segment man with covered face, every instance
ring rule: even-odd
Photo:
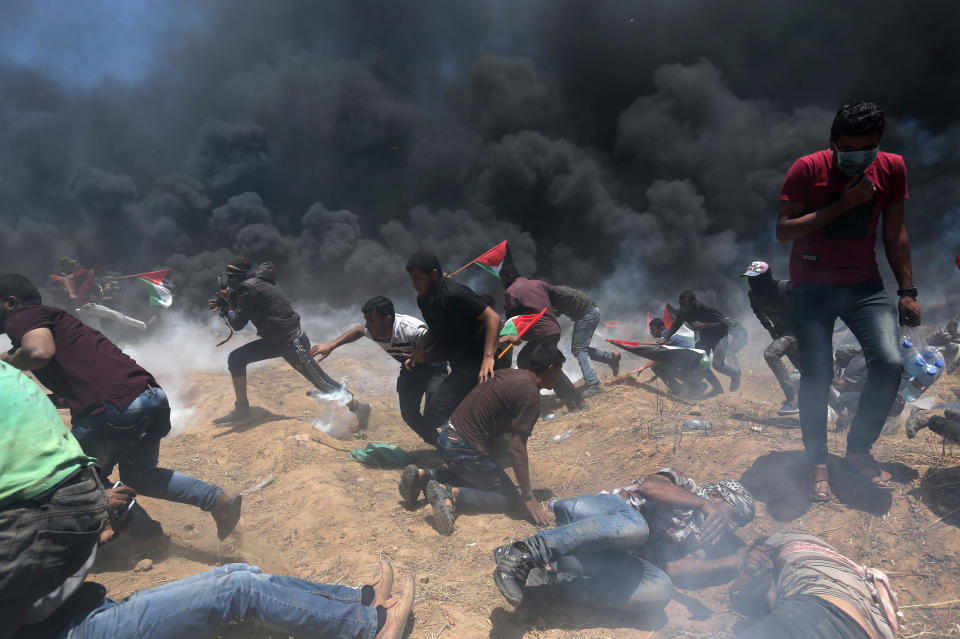
[[[259,339],[247,343],[230,352],[227,360],[236,396],[235,407],[228,414],[214,420],[214,424],[225,424],[249,419],[251,415],[247,393],[246,369],[249,364],[269,359],[282,357],[320,392],[326,394],[346,393],[348,408],[358,418],[358,431],[367,427],[371,410],[370,404],[357,401],[350,391],[328,376],[312,357],[310,340],[301,327],[300,318],[278,285],[276,268],[271,261],[255,265],[242,256],[230,261],[221,277],[220,288],[216,298],[210,301],[210,308],[219,312],[233,330],[240,330],[250,321],[256,328]]]
[[[904,220],[904,202],[907,197],[907,172],[902,156],[878,151],[885,124],[883,111],[871,102],[856,102],[840,107],[830,130],[829,148],[799,158],[789,170],[781,190],[776,233],[780,242],[792,242],[790,273],[793,290],[793,324],[796,331],[802,375],[799,392],[800,420],[804,445],[811,467],[811,497],[818,502],[831,499],[827,465],[827,400],[832,377],[832,341],[835,322],[838,317],[849,327],[863,349],[868,371],[866,385],[848,435],[846,458],[877,490],[892,491],[891,477],[871,456],[871,447],[878,437],[895,398],[900,380],[901,360],[897,345],[897,315],[901,324],[920,325],[921,313],[913,283],[909,240]],[[877,225],[881,218],[883,247],[898,285],[899,307],[894,307],[885,291],[876,258]]]
[[[721,577],[731,579],[737,574],[744,552],[730,550],[733,530],[751,521],[754,515],[754,497],[737,481],[725,480],[701,486],[679,469],[666,468],[610,492],[551,501],[550,507],[556,517],[557,527],[496,549],[494,580],[504,597],[514,605],[521,605],[528,578],[532,585],[545,585],[577,603],[624,610],[652,611],[664,608],[671,596],[673,581],[690,583]]]

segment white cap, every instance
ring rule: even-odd
[[[752,277],[764,274],[769,270],[769,266],[766,262],[760,261],[755,261],[750,264],[748,268],[741,276]]]

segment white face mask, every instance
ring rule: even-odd
[[[874,149],[855,151],[836,151],[837,157],[837,168],[846,175],[853,177],[863,172],[871,165],[878,155],[879,147],[872,148]]]

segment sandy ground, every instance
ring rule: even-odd
[[[367,468],[349,459],[346,451],[365,442],[332,439],[309,423],[319,414],[316,402],[305,396],[306,382],[281,361],[250,372],[251,401],[261,409],[258,418],[243,426],[214,427],[210,420],[232,408],[232,392],[227,372],[197,374],[186,383],[193,424],[183,435],[166,439],[161,451],[161,464],[231,489],[244,490],[274,474],[275,482],[246,498],[238,531],[221,544],[210,516],[192,507],[140,498],[170,536],[169,545],[144,547],[122,539],[104,550],[91,575],[116,599],[233,561],[255,564],[265,570],[330,583],[360,584],[372,571],[377,556],[389,558],[399,573],[414,572],[419,596],[406,636],[418,638],[578,638],[729,637],[743,620],[729,609],[725,584],[688,591],[679,588],[664,614],[646,618],[571,607],[561,601],[542,600],[517,612],[502,599],[491,579],[493,548],[537,531],[532,524],[503,515],[461,516],[453,536],[443,538],[431,528],[428,506],[412,512],[401,507],[396,487],[399,471]],[[830,460],[835,499],[827,505],[811,505],[799,480],[804,470],[797,419],[775,416],[782,396],[756,353],[744,361],[744,382],[741,391],[703,402],[684,402],[623,374],[579,413],[555,412],[555,418],[538,423],[530,442],[533,483],[540,498],[567,497],[625,485],[633,478],[665,466],[678,466],[699,480],[739,478],[755,493],[758,503],[756,520],[738,532],[744,542],[781,529],[797,529],[820,535],[850,556],[888,572],[906,610],[906,637],[960,636],[960,605],[928,607],[960,596],[960,446],[945,444],[928,430],[908,441],[900,428],[882,437],[875,450],[898,484],[892,496],[874,493],[836,457]],[[323,364],[331,376],[348,379],[357,394],[375,406],[368,440],[396,443],[427,464],[437,459],[400,420],[394,390],[395,364],[368,342],[341,350]],[[282,636],[246,623],[228,627],[221,637],[265,638]],[[952,400],[960,390],[960,376],[941,379],[931,391]],[[712,431],[683,431],[679,425],[690,418],[713,419]],[[844,438],[831,432],[831,453],[842,456]],[[148,571],[133,570],[143,558],[154,562]],[[642,361],[624,357],[624,372]],[[546,399],[543,413],[554,412],[553,399]],[[570,430],[570,437],[556,442],[553,436]]]

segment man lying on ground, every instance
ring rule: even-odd
[[[122,481],[146,496],[192,505],[211,513],[217,525],[218,536],[222,541],[234,529],[240,517],[241,496],[229,494],[219,487],[172,470],[158,467],[160,441],[171,431],[170,408],[166,395],[153,376],[99,332],[87,326],[64,310],[42,305],[39,290],[25,277],[18,274],[0,274],[0,332],[8,335],[13,345],[11,351],[0,354],[0,360],[18,369],[32,371],[39,381],[69,406],[73,425],[72,432],[86,454],[98,460],[101,478],[105,482],[116,466]],[[154,524],[153,532],[160,535],[159,524]]]
[[[356,341],[365,336],[371,339],[387,353],[401,364],[396,386],[401,416],[410,428],[431,446],[436,446],[437,430],[424,421],[424,415],[430,408],[434,392],[447,376],[448,371],[446,363],[418,363],[413,360],[414,348],[426,349],[429,335],[426,323],[414,317],[395,313],[393,302],[385,296],[370,298],[361,308],[365,322],[348,330],[331,343],[313,345],[309,354],[320,362],[342,345]],[[424,403],[423,414],[420,404]]]
[[[437,529],[442,534],[452,534],[456,515],[468,512],[503,512],[508,508],[517,508],[521,503],[535,524],[548,525],[551,521],[532,493],[526,443],[540,414],[540,389],[551,389],[561,373],[564,357],[554,345],[538,344],[530,356],[528,369],[496,370],[492,378],[474,388],[453,414],[440,434],[437,447],[448,469],[425,469],[412,465],[406,467],[399,483],[399,490],[407,508],[415,508],[422,490],[431,505]],[[520,492],[492,454],[496,438],[507,433],[511,435],[509,451]]]
[[[739,482],[724,480],[701,487],[679,470],[668,468],[632,482],[629,486],[606,493],[585,495],[551,502],[558,526],[495,550],[494,580],[504,597],[513,605],[520,605],[530,572],[537,569],[533,582],[553,588],[572,601],[588,605],[643,612],[662,609],[671,597],[672,581],[700,584],[718,578],[734,578],[744,554],[740,551],[724,554],[733,530],[753,520],[755,500]]]
[[[232,329],[240,330],[250,321],[256,328],[259,339],[247,343],[231,351],[228,356],[228,365],[235,393],[235,408],[228,414],[213,420],[213,424],[226,424],[248,420],[251,416],[247,392],[246,370],[248,365],[260,361],[281,357],[323,394],[345,393],[348,398],[347,408],[358,418],[358,430],[366,430],[371,412],[370,404],[355,399],[350,391],[331,378],[310,355],[311,347],[309,338],[302,329],[300,318],[278,285],[276,267],[269,261],[254,266],[243,256],[230,261],[221,277],[226,281],[214,300],[210,300],[210,307],[226,319]]]
[[[414,579],[409,575],[405,578],[400,596],[390,597],[394,571],[388,562],[381,560],[379,572],[370,583],[360,588],[329,586],[295,578],[261,574],[258,568],[241,564],[229,564],[206,573],[138,592],[119,602],[108,599],[102,586],[84,581],[95,561],[97,546],[114,538],[135,494],[129,485],[104,491],[92,459],[86,456],[42,391],[21,373],[0,361],[0,597],[0,638],[22,639],[149,636],[154,639],[198,639],[212,636],[216,630],[238,619],[250,619],[287,635],[340,639],[344,637],[394,639],[401,637],[414,600]]]
[[[654,374],[664,382],[673,394],[695,397],[710,397],[723,393],[723,388],[713,371],[698,364],[694,367],[686,370],[666,363],[651,361],[632,372],[638,374],[652,368]],[[647,329],[656,340],[660,340],[666,330],[664,322],[660,317],[652,318]],[[674,334],[661,343],[666,346],[674,346],[682,348],[690,348],[691,344],[683,337],[678,334]],[[710,383],[711,390],[704,396],[705,386],[704,380]]]
[[[844,431],[849,428],[858,410],[861,395],[866,385],[868,372],[867,363],[862,350],[854,346],[846,345],[837,349],[835,353],[835,374],[828,402],[837,414],[835,431]],[[895,399],[888,417],[894,417],[900,414],[904,406],[904,400],[898,395]]]
[[[906,435],[910,438],[914,438],[919,430],[926,428],[953,442],[960,443],[960,412],[950,409],[944,409],[935,407],[931,409],[915,409],[910,415],[905,424]]]
[[[928,336],[926,341],[929,346],[940,349],[943,355],[945,361],[947,372],[953,372],[960,361],[957,354],[960,354],[960,320],[953,318]]]
[[[774,637],[786,639],[894,639],[897,635],[901,616],[898,609],[897,599],[885,574],[876,569],[862,566],[842,555],[822,539],[802,533],[780,532],[762,540],[750,550],[744,562],[743,570],[731,586],[730,593],[734,610],[760,620],[737,634],[740,639],[767,639]]]

